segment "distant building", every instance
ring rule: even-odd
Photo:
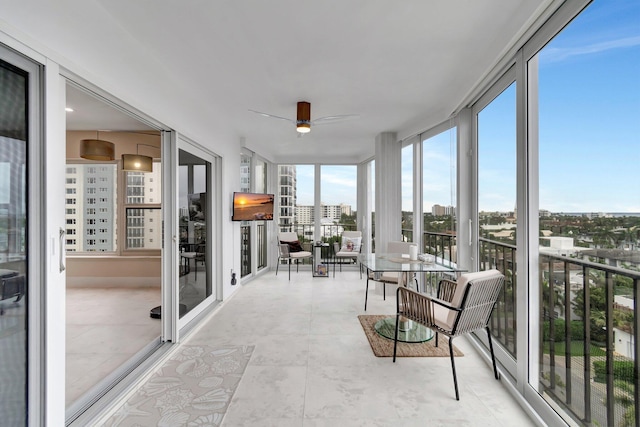
[[[436,204],[432,206],[432,215],[437,216],[454,215],[455,213],[455,208],[452,206],[442,206],[438,204]]]
[[[574,246],[574,239],[570,237],[552,236],[547,237],[539,237],[540,245],[539,249],[541,253],[559,256],[571,256],[583,250],[584,248]]]
[[[310,205],[301,205],[296,207],[295,213],[296,224],[313,224],[315,220],[315,216],[314,207]]]
[[[297,224],[314,224],[316,219],[319,218],[324,223],[339,223],[343,214],[350,215],[352,214],[352,210],[351,205],[344,204],[332,205],[320,204],[320,215],[315,214],[314,206],[310,205],[300,205],[296,206],[296,212],[295,216]]]
[[[635,344],[633,330],[631,324],[624,324],[614,328],[615,346],[615,352],[624,356],[634,361],[634,350]],[[631,315],[634,311],[635,304],[632,296],[614,295],[614,309],[616,310],[625,312]]]
[[[588,260],[592,258],[595,258],[603,262],[607,265],[615,267],[640,269],[640,251],[636,251],[620,249],[583,249],[580,254],[584,260]]]

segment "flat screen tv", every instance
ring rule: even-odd
[[[233,211],[232,220],[235,221],[273,220],[274,204],[274,194],[266,194],[239,192],[234,192],[233,197]]]

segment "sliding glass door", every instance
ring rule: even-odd
[[[0,47],[0,425],[15,426],[25,426],[28,422],[28,395],[37,396],[37,390],[32,391],[28,384],[39,384],[36,375],[31,373],[39,370],[33,365],[39,362],[40,356],[35,349],[41,331],[36,327],[31,327],[39,315],[33,314],[30,309],[39,296],[27,292],[35,289],[34,284],[39,282],[39,243],[40,221],[33,220],[42,212],[34,191],[41,183],[40,171],[34,166],[40,161],[39,150],[38,78],[39,70],[38,66]],[[39,404],[36,399],[29,402],[33,405],[29,413],[34,425],[38,423]]]
[[[178,152],[178,219],[179,233],[178,282],[179,316],[186,323],[204,308],[203,302],[215,300],[216,296],[213,278],[215,274],[213,250],[213,221],[216,217],[213,211],[215,204],[215,193],[212,188],[215,160],[214,156],[184,141],[180,141]]]

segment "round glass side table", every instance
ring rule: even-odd
[[[409,343],[417,343],[429,341],[433,338],[434,334],[432,330],[422,325],[407,319],[403,321],[401,316],[401,321],[400,328],[398,332],[398,341]],[[380,320],[375,324],[374,328],[379,335],[389,339],[394,340],[396,323],[396,316],[391,316]]]

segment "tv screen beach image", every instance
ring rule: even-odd
[[[273,220],[274,196],[270,194],[240,193],[234,193],[233,210],[233,220]]]

